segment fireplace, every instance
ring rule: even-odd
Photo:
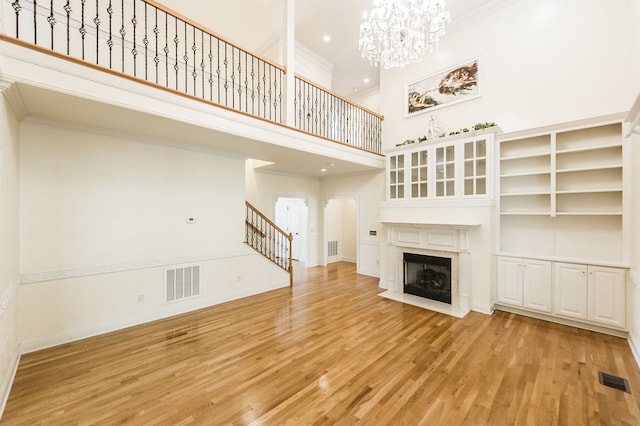
[[[451,258],[410,253],[403,253],[403,285],[404,293],[422,297],[444,303],[448,304],[452,304],[451,267]]]
[[[477,225],[463,224],[447,224],[401,223],[386,221],[385,225],[388,231],[388,243],[386,247],[385,264],[381,286],[387,289],[379,296],[458,317],[463,317],[470,311],[472,274],[471,269],[472,262],[471,251],[471,230]]]

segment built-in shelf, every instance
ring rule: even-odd
[[[498,139],[499,147],[499,219],[500,251],[512,255],[525,252],[535,254],[550,260],[563,257],[593,259],[609,262],[623,261],[624,256],[623,243],[624,193],[623,150],[621,117],[608,117],[600,121],[568,123],[567,125],[501,135]]]

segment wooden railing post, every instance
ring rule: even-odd
[[[289,261],[288,259],[289,265],[290,285],[291,288],[293,285],[293,276],[292,255],[293,234],[289,233],[288,237],[289,245]]]

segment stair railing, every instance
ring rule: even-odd
[[[290,279],[290,286],[293,285],[292,248],[293,234],[288,234],[248,202],[245,202],[246,206],[245,235],[245,243],[281,268],[289,273]]]

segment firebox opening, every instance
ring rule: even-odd
[[[404,275],[404,293],[406,293],[450,304],[452,303],[451,284],[451,258],[440,257],[416,254],[412,253],[403,253]]]

